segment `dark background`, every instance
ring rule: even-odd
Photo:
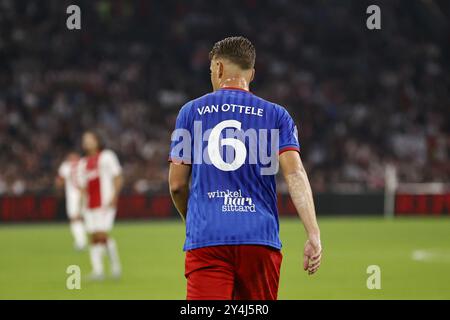
[[[167,156],[171,133],[178,110],[187,101],[210,91],[208,53],[214,42],[231,35],[245,35],[255,44],[257,51],[256,78],[251,88],[254,93],[285,106],[298,124],[303,159],[315,193],[381,193],[384,188],[384,168],[387,163],[396,165],[401,182],[448,182],[450,177],[449,151],[450,147],[449,123],[450,91],[449,27],[450,1],[295,1],[291,0],[273,1],[143,1],[108,0],[94,1],[0,1],[0,197],[34,194],[54,195],[53,181],[58,167],[68,151],[78,150],[82,130],[98,129],[106,139],[107,146],[117,152],[124,168],[127,194],[167,194]],[[68,30],[66,9],[72,3],[81,7],[81,30]],[[366,9],[372,3],[381,7],[381,30],[368,30]],[[279,191],[285,191],[284,183],[280,180]]]

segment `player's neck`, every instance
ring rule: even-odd
[[[220,85],[220,88],[236,88],[244,90],[249,91],[249,82],[243,77],[230,77],[223,80]]]
[[[99,152],[99,150],[91,150],[93,151],[88,151],[87,154],[89,156],[94,156],[98,154]]]

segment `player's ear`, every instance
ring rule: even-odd
[[[222,62],[220,61],[216,62],[218,63],[218,77],[219,79],[222,78],[224,71],[224,66]]]
[[[252,69],[251,79],[250,77],[250,81],[251,83],[254,79],[255,75],[255,68]]]

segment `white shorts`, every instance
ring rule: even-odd
[[[111,231],[114,223],[116,212],[116,208],[98,208],[94,209],[86,209],[85,213],[84,218],[86,229],[88,233],[103,232],[107,232]]]
[[[71,220],[77,218],[83,217],[82,216],[82,215],[80,211],[81,210],[71,208],[67,208],[67,215],[70,221]]]
[[[82,217],[82,211],[80,208],[80,201],[79,197],[73,197],[70,199],[69,200],[66,196],[66,210],[68,218],[71,219]]]

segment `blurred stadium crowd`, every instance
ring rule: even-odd
[[[106,139],[106,144],[117,152],[123,164],[127,191],[166,191],[167,157],[171,131],[179,108],[188,100],[210,91],[208,52],[215,41],[230,35],[244,35],[254,42],[257,49],[256,79],[252,86],[253,93],[283,105],[290,111],[298,125],[303,159],[308,170],[313,188],[316,192],[378,190],[384,187],[384,164],[397,164],[401,181],[450,181],[450,140],[449,3],[445,1],[379,1],[382,12],[382,30],[371,31],[366,28],[366,1],[301,1],[292,0],[270,1],[143,1],[108,0],[92,1],[24,1],[0,0],[0,194],[13,194],[47,192],[52,189],[57,168],[67,152],[79,148],[81,132],[86,129],[98,129]],[[74,2],[81,6],[82,30],[70,31],[66,29],[66,7]]]

